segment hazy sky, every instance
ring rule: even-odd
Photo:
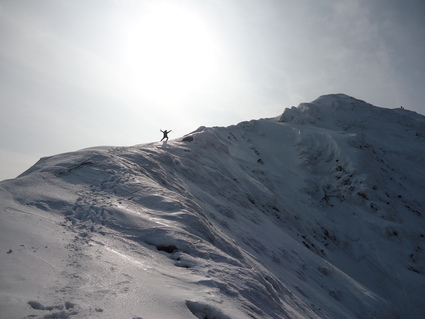
[[[332,93],[344,93],[382,107],[394,108],[402,106],[425,115],[425,0],[180,0],[0,0],[0,180],[16,177],[42,157],[94,146],[109,145],[125,146],[159,141],[162,136],[158,129],[173,129],[170,138],[177,138],[202,126],[228,126],[246,120],[278,116],[288,107],[313,100],[321,95]]]

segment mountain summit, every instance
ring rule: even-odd
[[[381,108],[342,94],[323,96],[312,102],[286,109],[280,117],[243,122],[229,127],[203,127],[179,139],[130,147],[98,147],[44,158],[17,178],[0,183],[0,306],[2,318],[222,318],[425,318],[425,262],[425,117],[407,110]]]

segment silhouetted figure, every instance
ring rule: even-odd
[[[163,133],[163,138],[161,140],[162,142],[165,138],[167,142],[168,140],[168,133],[169,133],[173,130],[166,131],[168,130],[161,131],[163,130],[159,130]]]

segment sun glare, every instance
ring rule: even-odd
[[[176,6],[163,4],[155,7],[143,18],[134,35],[131,62],[133,72],[144,95],[159,101],[169,101],[173,102],[186,96],[195,90],[213,76],[217,69],[217,45],[203,20],[193,12],[188,11]]]

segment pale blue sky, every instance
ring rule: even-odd
[[[425,1],[421,0],[211,0],[151,0],[0,0],[0,180],[16,177],[42,157],[94,146],[107,145],[123,146],[160,141],[160,129],[173,129],[170,138],[176,138],[203,126],[227,126],[241,121],[280,115],[286,107],[313,100],[323,94],[344,93],[382,107],[394,108],[402,106],[425,115]]]

